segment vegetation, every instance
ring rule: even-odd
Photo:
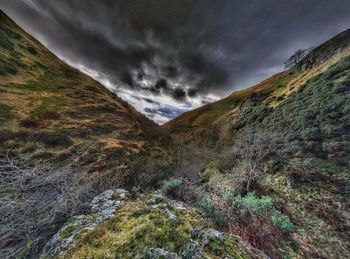
[[[280,214],[277,212],[275,212],[272,216],[272,220],[273,224],[281,230],[284,231],[290,232],[294,232],[295,230],[295,226],[290,222],[289,218],[285,215]]]
[[[209,195],[201,201],[200,205],[204,212],[205,216],[211,218],[217,228],[226,230],[241,237],[252,244],[256,247],[264,250],[269,255],[273,257],[279,256],[281,252],[279,251],[278,244],[282,241],[288,241],[292,240],[290,233],[294,232],[296,228],[287,215],[282,214],[276,207],[275,203],[271,196],[264,196],[260,197],[254,193],[249,193],[245,196],[237,195],[233,193],[222,192]]]
[[[0,229],[1,255],[5,258],[9,257],[24,258],[39,254],[44,245],[71,216],[85,212],[89,209],[87,205],[92,198],[109,187],[109,184],[113,183],[115,176],[98,175],[94,175],[79,171],[73,170],[68,166],[64,164],[50,164],[42,162],[35,165],[30,165],[23,161],[9,154],[0,154],[0,176],[1,180],[0,189],[0,213],[2,216],[0,220]]]
[[[257,181],[264,176],[262,175],[267,172],[268,168],[267,166],[263,167],[262,163],[272,154],[277,154],[281,153],[281,147],[284,140],[280,135],[276,134],[271,130],[256,130],[251,126],[247,126],[249,127],[245,127],[241,134],[238,138],[234,145],[234,154],[238,160],[242,161],[239,169],[242,182],[246,182],[246,192],[249,192],[253,181]]]
[[[131,188],[132,199],[122,206],[115,216],[92,230],[79,234],[77,246],[69,252],[68,257],[135,258],[145,256],[151,249],[160,247],[181,254],[188,250],[190,240],[197,242],[206,239],[195,230],[210,227],[214,227],[224,232],[224,239],[211,240],[202,247],[209,257],[218,258],[230,257],[245,258],[237,236],[274,258],[340,258],[348,253],[349,200],[350,90],[350,30],[346,31],[307,54],[299,50],[287,63],[292,69],[280,73],[250,88],[236,92],[224,99],[183,114],[163,127],[157,126],[98,83],[62,62],[0,12],[0,97],[0,170],[1,256],[38,257],[44,244],[72,216],[89,212],[89,201],[100,192],[122,186]],[[169,199],[165,199],[160,195],[149,197],[145,189],[159,187],[163,181],[162,193]],[[174,208],[180,203],[171,199],[179,200],[200,208],[207,220],[195,209]],[[68,225],[61,234],[64,239],[78,226]]]
[[[169,197],[175,197],[178,195],[177,193],[180,189],[183,184],[183,182],[181,179],[177,179],[173,178],[165,182],[162,188],[162,190],[163,194]]]
[[[308,50],[304,49],[299,49],[291,56],[285,61],[285,68],[289,69],[295,66],[308,54]]]
[[[5,104],[0,103],[0,125],[5,123],[9,121],[11,118],[11,109],[12,111],[11,107]]]

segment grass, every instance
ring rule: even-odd
[[[9,106],[5,104],[1,103],[0,104],[0,125],[4,124],[9,121],[12,117],[12,108]]]
[[[36,106],[30,113],[31,117],[35,117],[45,112],[61,111],[65,109],[63,108],[68,104],[67,99],[63,96],[53,96],[49,97],[44,97],[40,99],[40,105]]]
[[[40,144],[33,154],[29,152],[21,154],[22,158],[33,157],[38,157],[39,153],[51,152],[53,147],[57,154],[67,152],[71,145],[77,145],[83,142],[88,146],[92,146],[101,152],[107,148],[111,142],[120,143],[128,143],[119,146],[123,151],[117,151],[117,159],[108,158],[107,155],[100,158],[106,169],[115,168],[122,164],[131,163],[128,157],[140,151],[147,152],[152,156],[159,154],[159,161],[163,160],[164,154],[168,154],[167,148],[161,144],[158,138],[162,135],[158,126],[138,113],[125,102],[111,93],[97,82],[75,69],[70,67],[51,53],[35,39],[26,33],[7,17],[4,13],[0,12],[0,50],[1,103],[0,120],[1,130],[10,130],[13,134],[8,138],[19,151],[25,150],[30,141],[36,141]],[[38,121],[37,125],[25,128],[20,125],[27,125],[32,120]],[[46,119],[48,114],[59,114],[52,119]],[[11,107],[16,107],[16,118],[14,115]],[[16,136],[27,135],[23,139]],[[153,168],[148,174],[154,174]],[[22,134],[25,129],[26,134]],[[62,135],[66,135],[65,139]]]

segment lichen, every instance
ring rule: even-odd
[[[89,227],[77,232],[74,228],[75,224],[68,225],[59,232],[61,240],[57,240],[58,244],[65,243],[67,239],[74,239],[66,249],[58,254],[52,254],[51,258],[57,256],[61,258],[221,258],[225,257],[232,258],[264,258],[263,253],[251,247],[234,236],[228,235],[211,228],[212,227],[204,218],[198,210],[183,203],[167,199],[158,192],[140,195],[138,199],[130,199],[128,194],[121,190],[113,191],[109,190],[94,198],[91,204],[103,210],[106,204],[110,204],[111,199],[124,200],[113,215],[104,221],[99,221],[100,217],[95,218],[98,222],[94,224],[89,223]],[[77,216],[86,219],[94,219],[93,214]],[[100,204],[99,200],[105,200],[104,204]],[[52,250],[57,251],[54,245]],[[73,238],[71,232],[75,233]]]

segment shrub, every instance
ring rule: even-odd
[[[37,51],[34,47],[30,46],[29,46],[25,49],[27,49],[27,51],[34,55],[37,55]]]
[[[65,147],[71,146],[73,143],[73,142],[70,137],[64,134],[60,133],[42,132],[44,133],[41,133],[40,139],[46,146],[51,147],[56,147],[60,146]]]
[[[21,127],[28,128],[37,128],[39,126],[39,122],[37,120],[33,119],[24,119],[20,121],[19,124]]]
[[[252,192],[247,194],[247,195],[243,197],[239,194],[235,199],[232,207],[235,209],[239,208],[241,209],[241,213],[243,213],[248,210],[248,211],[252,211],[256,213],[260,213],[264,210],[273,208],[273,203],[272,198],[268,196],[264,196],[260,198],[255,195],[255,192]]]
[[[2,35],[1,36],[0,41],[0,45],[1,47],[10,51],[13,51],[14,50],[14,46],[13,44],[6,36]]]
[[[208,197],[206,197],[202,199],[202,200],[199,204],[203,211],[205,216],[212,219],[213,222],[217,228],[222,228],[226,226],[228,221],[227,210],[224,208],[219,208],[215,201]]]
[[[137,186],[133,186],[130,191],[131,197],[135,199],[140,196],[140,194],[141,188]]]
[[[232,201],[235,197],[235,193],[234,189],[232,189],[224,188],[225,189],[221,189],[219,192],[222,198],[226,201]]]
[[[202,183],[209,182],[212,177],[219,171],[217,168],[217,162],[215,161],[210,163],[209,163],[207,167],[201,176],[200,179]]]
[[[294,239],[291,241],[291,245],[293,249],[295,252],[299,252],[300,250],[300,242],[298,240]]]
[[[176,198],[178,195],[178,191],[179,193],[180,188],[183,184],[183,182],[181,179],[173,178],[171,179],[170,179],[164,183],[162,189],[162,193],[166,196],[172,198]]]
[[[226,225],[227,227],[228,219],[227,212],[224,210],[222,210],[218,209],[220,210],[215,210],[213,215],[212,218],[214,223],[216,227],[220,229],[225,227]]]
[[[13,75],[17,73],[18,71],[17,64],[11,60],[8,61],[2,58],[4,57],[0,56],[0,75],[4,75],[11,74]]]
[[[213,216],[216,209],[216,205],[215,202],[208,197],[204,197],[206,198],[203,198],[199,205],[203,210],[206,217],[211,217]]]
[[[295,227],[293,223],[289,220],[288,216],[282,214],[276,211],[275,211],[272,216],[271,218],[274,225],[280,229],[280,230],[288,232],[293,232],[295,231]]]

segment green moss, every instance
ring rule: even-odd
[[[155,247],[161,247],[169,251],[181,252],[185,250],[190,237],[190,233],[191,229],[205,225],[195,212],[176,210],[176,219],[170,219],[167,214],[156,209],[151,209],[141,201],[133,201],[119,209],[117,217],[99,226],[95,229],[87,233],[80,235],[78,241],[79,247],[72,252],[69,256],[75,257],[114,258],[117,256],[121,258],[137,258],[142,256],[146,248]]]
[[[232,258],[241,259],[250,258],[242,254],[242,251],[241,253],[242,248],[237,241],[231,237],[227,236],[226,235],[223,241],[221,241],[217,240],[213,242],[209,243],[208,247],[207,248],[207,252],[209,255],[213,255],[218,257],[221,258],[231,257]]]

